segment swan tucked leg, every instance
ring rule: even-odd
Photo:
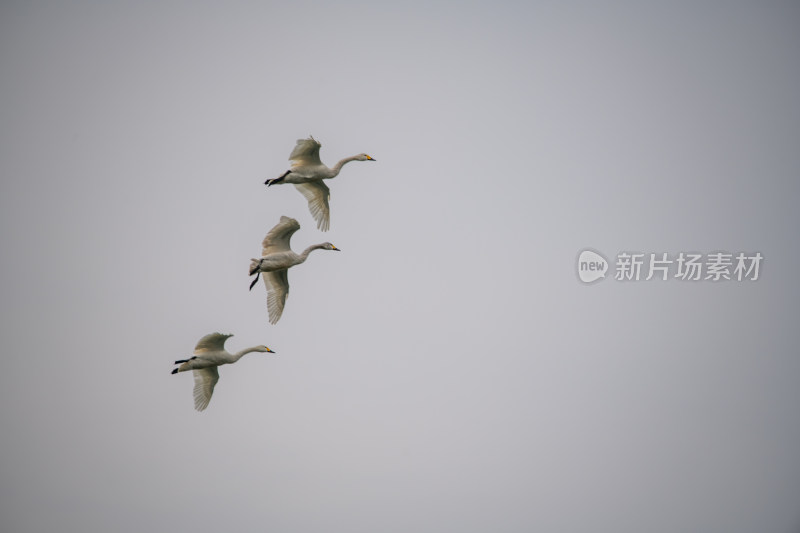
[[[292,172],[291,170],[287,170],[284,174],[277,178],[269,179],[268,179],[263,183],[268,186],[268,187],[274,184],[284,181],[285,177]]]

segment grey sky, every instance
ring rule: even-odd
[[[0,397],[0,530],[20,532],[60,531],[501,532],[791,532],[800,527],[800,452],[797,243],[800,154],[800,8],[790,3],[713,3],[646,6],[635,3],[374,3],[132,2],[4,2],[0,8],[0,220],[2,224],[2,336],[6,345]],[[603,282],[583,287],[575,276],[575,257],[586,246],[603,252],[760,251],[766,259],[757,283]],[[263,286],[248,293],[247,267],[266,232],[283,214],[299,219],[294,249],[330,240],[342,253],[317,253],[290,274],[292,291],[280,323],[269,326]],[[350,163],[332,183],[331,232],[320,233],[294,187],[262,185],[283,172],[295,140],[312,133],[321,143],[324,163],[366,151],[377,163]],[[232,332],[229,350],[267,343],[278,355],[253,354],[220,371],[221,381],[206,412],[193,411],[190,375],[170,376],[171,362],[188,354],[201,335]]]

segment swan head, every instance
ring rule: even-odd
[[[255,351],[265,353],[275,353],[275,352],[264,345],[260,345],[256,347],[255,346]]]
[[[338,251],[340,251],[340,249],[339,249],[331,243],[327,242],[320,245],[322,249]]]
[[[375,159],[365,153],[362,153],[355,156],[355,160],[360,161],[375,161]]]

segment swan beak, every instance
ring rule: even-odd
[[[330,246],[332,246],[332,250],[337,251],[341,251],[341,250],[333,245]]]
[[[367,160],[372,161],[376,161],[375,159],[368,155],[366,156],[367,158]]]
[[[267,349],[267,353],[275,353],[274,351],[268,348]]]

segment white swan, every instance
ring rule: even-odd
[[[316,221],[318,229],[322,231],[328,231],[330,223],[330,210],[329,206],[330,190],[321,180],[335,178],[339,173],[343,165],[351,161],[376,161],[369,154],[363,153],[342,159],[330,168],[322,163],[319,156],[321,144],[311,136],[307,139],[299,139],[289,158],[293,163],[290,169],[278,178],[265,180],[265,185],[270,186],[275,184],[290,183],[294,184],[307,200],[311,214]]]
[[[340,251],[334,245],[328,242],[310,246],[298,255],[290,249],[290,238],[300,227],[299,223],[294,219],[282,215],[279,223],[270,230],[262,242],[263,251],[260,259],[251,259],[249,274],[255,277],[250,285],[251,290],[262,272],[268,295],[267,302],[270,323],[275,324],[281,317],[289,290],[288,275],[288,268],[303,263],[312,250],[321,249]]]
[[[263,345],[248,348],[232,354],[223,349],[225,342],[232,334],[211,333],[201,338],[195,348],[193,357],[188,359],[174,361],[181,366],[172,370],[172,374],[192,370],[194,377],[194,402],[196,411],[202,411],[208,406],[215,386],[219,378],[218,366],[234,363],[247,353],[256,352],[275,353],[267,347]]]

